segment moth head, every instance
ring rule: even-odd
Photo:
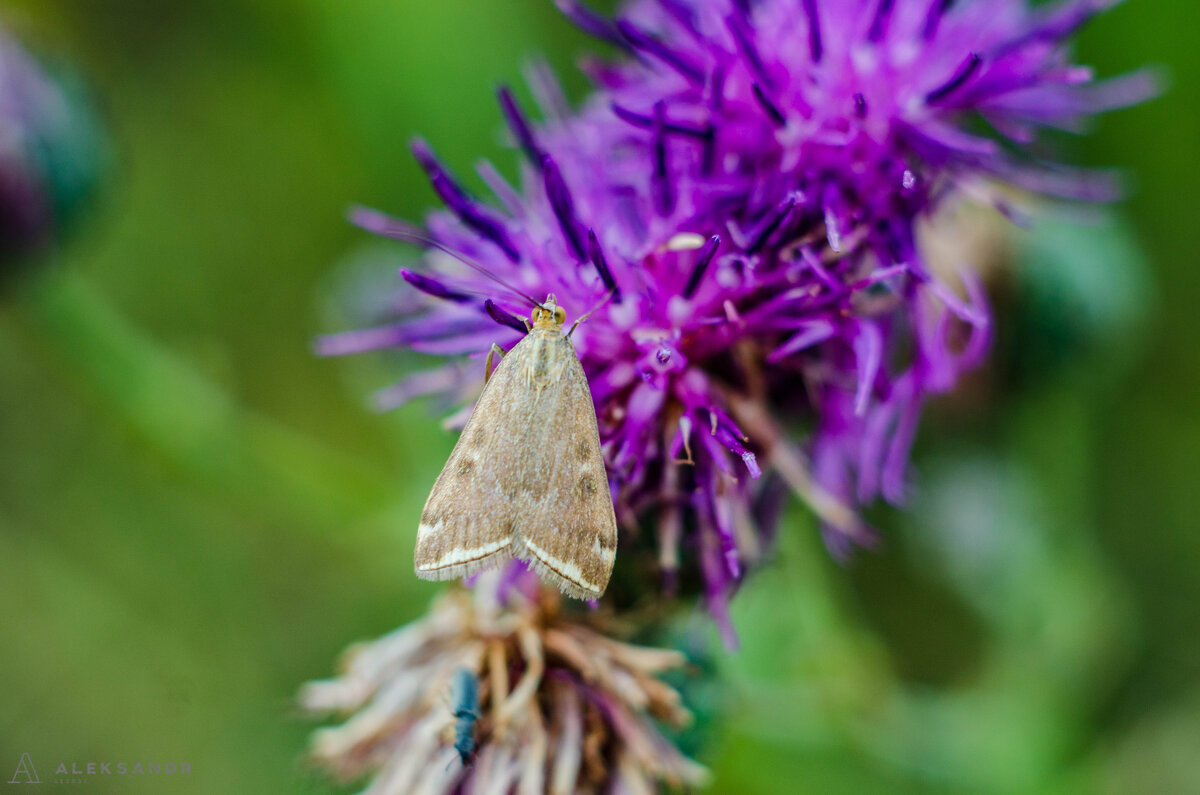
[[[564,309],[557,305],[554,294],[550,294],[542,304],[534,307],[531,313],[531,319],[535,328],[552,328],[557,329],[561,327],[565,321],[566,314]]]

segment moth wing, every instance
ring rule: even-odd
[[[456,579],[502,563],[513,555],[513,512],[512,487],[505,484],[505,475],[513,470],[513,462],[507,458],[519,454],[519,445],[514,445],[510,430],[517,418],[512,415],[517,406],[509,399],[520,369],[515,366],[519,344],[500,361],[484,389],[444,468],[435,482],[422,512],[414,556],[416,576],[430,580]]]
[[[546,409],[540,413],[533,428],[540,478],[527,490],[514,518],[517,538],[513,554],[528,561],[542,578],[576,599],[596,599],[606,590],[615,559],[617,532],[614,508],[601,450],[594,404],[585,374],[569,340],[560,337],[568,361],[552,393],[541,396],[548,399]]]

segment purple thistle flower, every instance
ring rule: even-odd
[[[759,495],[774,492],[761,476],[763,464],[805,498],[820,517],[828,546],[837,555],[871,539],[855,509],[876,499],[903,500],[909,452],[925,400],[948,389],[987,354],[990,318],[983,290],[966,269],[948,284],[930,271],[917,240],[916,224],[947,198],[997,182],[1056,197],[1101,201],[1115,195],[1113,179],[1038,160],[1023,149],[1042,128],[1077,130],[1093,113],[1140,101],[1155,89],[1144,74],[1098,84],[1088,69],[1070,64],[1063,41],[1108,1],[1074,0],[1033,7],[1025,0],[894,2],[887,0],[634,1],[611,23],[574,0],[558,6],[583,29],[622,49],[621,61],[586,66],[596,88],[580,112],[563,116],[547,101],[545,123],[531,123],[507,90],[500,93],[504,117],[528,160],[518,191],[485,166],[481,173],[505,212],[484,209],[463,191],[424,145],[416,153],[450,210],[429,217],[426,236],[441,250],[428,259],[432,275],[403,277],[437,302],[389,327],[328,340],[331,351],[400,346],[449,356],[480,355],[495,341],[507,347],[520,338],[512,317],[529,312],[516,290],[539,298],[551,292],[575,315],[598,307],[573,338],[591,385],[619,521],[630,530],[654,526],[663,578],[672,583],[684,550],[703,575],[708,605],[732,643],[725,603],[770,527],[756,520]],[[419,237],[375,212],[354,216],[365,229],[412,241]],[[505,290],[481,270],[516,288]]]

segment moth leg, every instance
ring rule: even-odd
[[[595,310],[593,309],[576,319],[567,333],[566,336],[569,339],[578,326],[587,320],[592,315]]]
[[[569,339],[578,326],[585,321],[596,311],[609,301],[616,294],[616,290],[611,290],[606,293],[604,298],[593,308],[578,318],[572,325],[566,336]]]
[[[485,385],[490,379],[493,370],[493,366],[494,355],[498,353],[501,359],[505,355],[506,351],[496,344],[493,343],[487,355],[485,366]]]
[[[529,333],[532,331],[532,327],[530,323],[529,319],[522,317],[521,320],[524,323],[527,333]]]

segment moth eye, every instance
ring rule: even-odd
[[[556,307],[554,317],[556,323],[560,325],[565,321],[565,310],[561,307]]]

